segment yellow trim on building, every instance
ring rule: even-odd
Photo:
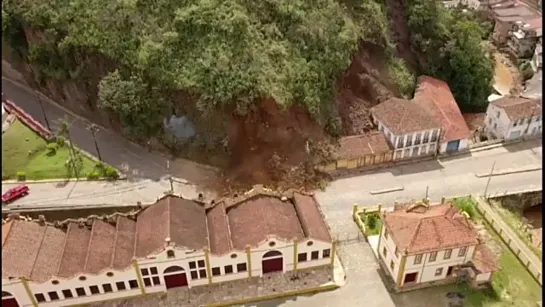
[[[140,291],[141,289],[142,294],[146,294],[145,288],[139,265],[136,259],[133,259],[132,262],[133,262],[133,266],[135,269],[137,276],[137,280],[139,285]]]
[[[297,271],[298,259],[298,242],[296,238],[294,241],[294,246],[293,261],[294,265],[293,270],[295,272]]]
[[[38,307],[38,305],[37,301],[30,288],[28,284],[28,281],[26,277],[22,277],[19,279],[21,279],[23,286],[25,289],[25,291],[30,299],[32,304],[34,307]]]
[[[402,257],[398,274],[398,278],[397,283],[398,287],[402,287],[403,285],[403,276],[404,276],[407,257],[406,253],[405,252]]]
[[[247,260],[248,264],[248,278],[250,278],[252,277],[252,273],[251,256],[251,252],[250,247],[246,247]]]
[[[205,248],[205,262],[207,274],[209,284],[212,284],[212,277],[210,263],[210,250],[207,248]]]
[[[335,257],[336,256],[337,242],[336,240],[333,240],[332,243],[331,261],[330,265],[334,265]]]

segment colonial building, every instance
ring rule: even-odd
[[[518,58],[530,58],[533,56],[536,46],[542,35],[542,17],[531,19],[524,22],[522,21],[517,21],[512,27],[512,29],[509,33],[509,38],[507,43],[513,55]]]
[[[528,23],[537,24],[536,19],[541,19],[541,13],[535,8],[521,1],[513,0],[496,0],[494,1],[489,1],[488,5],[489,18],[494,20],[494,31],[492,35],[493,40],[498,44],[503,44],[507,43],[510,37],[510,34],[513,30],[513,26]]]
[[[485,133],[491,138],[496,138],[508,140],[513,140],[525,136],[539,135],[542,131],[542,114],[541,101],[519,97],[504,97],[489,103],[485,117]]]
[[[411,204],[397,205],[394,210],[383,215],[383,226],[379,239],[378,251],[381,265],[394,281],[398,290],[421,287],[428,285],[432,283],[454,281],[459,276],[466,273],[477,284],[488,282],[493,272],[498,270],[495,258],[484,244],[480,241],[478,233],[467,217],[451,204],[430,205],[428,201]]]
[[[420,76],[418,80],[417,88],[413,100],[407,100],[396,98],[392,98],[372,108],[371,112],[374,120],[394,149],[394,160],[403,159],[426,155],[433,155],[437,153],[453,152],[467,148],[470,136],[470,131],[447,84],[440,80],[426,76]]]
[[[174,288],[195,287],[265,275],[274,272],[285,272],[332,265],[335,254],[335,248],[328,228],[316,201],[312,195],[300,192],[274,193],[257,186],[245,195],[207,205],[173,196],[166,196],[154,204],[139,211],[61,221],[51,223],[42,218],[33,220],[12,216],[2,223],[2,307],[31,306],[58,307],[131,297],[149,293],[164,292]]]

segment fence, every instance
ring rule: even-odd
[[[40,123],[11,101],[8,100],[3,103],[7,112],[13,114],[27,126],[32,130],[39,134],[42,137],[47,140],[52,136],[51,132]]]
[[[478,200],[473,195],[472,197],[477,204],[477,208],[480,213],[486,221],[515,255],[528,271],[541,286],[542,284],[542,277],[541,262],[538,267],[538,265],[532,263],[529,257],[526,253],[530,252],[529,247],[525,253],[522,249],[514,242],[520,242],[526,247],[525,243],[520,240],[517,236],[513,236],[503,229],[496,220],[494,216],[485,209],[483,207]]]

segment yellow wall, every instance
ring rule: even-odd
[[[347,160],[341,159],[343,160],[338,160],[337,163],[337,168],[346,168],[347,166]]]

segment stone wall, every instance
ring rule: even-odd
[[[319,268],[299,270],[298,272],[278,273],[269,274],[263,277],[255,277],[248,279],[189,288],[172,289],[164,293],[146,295],[130,299],[91,304],[87,305],[94,307],[130,307],[143,306],[176,307],[182,306],[195,307],[218,302],[227,302],[239,300],[267,296],[292,291],[319,287],[324,284],[333,281],[333,269],[329,266]]]
[[[529,208],[537,205],[542,203],[542,191],[537,191],[533,192],[513,195],[501,196],[493,197],[489,198],[500,203],[504,207],[508,209],[517,211],[521,212]]]

